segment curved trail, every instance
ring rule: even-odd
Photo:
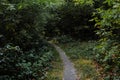
[[[57,45],[53,44],[53,45],[59,53],[64,65],[64,75],[63,80],[76,80],[76,76],[75,69],[73,66],[73,65],[66,55],[64,51],[59,47]]]

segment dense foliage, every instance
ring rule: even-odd
[[[47,19],[51,16],[47,10],[49,10],[47,8],[48,6],[52,6],[53,4],[49,4],[53,2],[53,3],[56,1],[54,0],[52,2],[48,0],[0,0],[0,79],[5,80],[30,80],[34,79],[36,80],[40,79],[40,80],[44,79],[44,78],[46,74],[46,70],[48,70],[50,66],[50,61],[51,61],[53,56],[51,50],[52,49],[50,45],[49,45],[43,40],[44,36],[44,27],[47,22]]]
[[[61,12],[58,11],[58,15],[60,18],[59,22],[57,23],[59,27],[59,30],[63,32],[60,33],[70,35],[73,37],[76,37],[80,39],[85,39],[86,37],[88,41],[91,37],[92,39],[94,38],[94,34],[90,34],[96,32],[97,35],[99,35],[99,40],[97,44],[94,49],[96,57],[95,60],[97,62],[101,78],[107,80],[113,80],[120,79],[120,61],[119,63],[120,57],[120,6],[120,1],[118,0],[113,0],[115,1],[109,0],[93,0],[93,3],[92,0],[84,1],[86,0],[75,0],[76,1],[75,3],[74,0],[71,0],[67,0],[67,4],[58,10]],[[68,40],[65,40],[68,42],[71,39],[67,37]],[[94,17],[94,18],[91,16],[92,12]],[[66,36],[64,40],[62,37],[62,41],[64,41],[66,38]],[[93,26],[94,24],[95,26],[95,27]],[[93,22],[88,22],[91,21]],[[87,28],[87,32],[86,30]]]
[[[8,79],[6,80],[25,80],[38,79],[36,80],[40,79],[44,79],[46,77],[44,77],[46,74],[46,70],[50,69],[49,68],[50,62],[52,57],[52,53],[50,51],[48,52],[49,51],[45,51],[49,49],[43,50],[41,51],[40,49],[36,51],[36,50],[33,49],[29,51],[25,52],[21,50],[18,46],[14,46],[16,47],[9,45],[8,45],[6,46],[0,50],[1,54],[0,52],[0,73],[1,71],[0,75],[0,79],[2,80],[6,79],[4,80]],[[39,47],[41,48],[40,45]]]
[[[51,40],[54,37],[53,41],[57,42],[57,40],[60,42],[65,43],[69,42],[74,41],[73,38],[78,40],[88,40],[99,39],[97,45],[94,49],[94,53],[96,57],[95,61],[97,62],[101,76],[102,79],[109,80],[120,79],[120,39],[120,0],[0,0],[0,79],[17,80],[30,80],[34,79],[36,80],[40,79],[44,79],[45,75],[46,75],[46,71],[49,67],[53,56],[52,53],[52,47],[47,43],[45,39]],[[85,50],[86,54],[90,51],[89,50]],[[77,56],[73,56],[73,57],[77,57],[82,55],[78,54]],[[91,46],[90,50],[92,50]]]
[[[51,12],[56,14],[54,18],[55,19],[53,19],[49,21],[47,26],[46,27],[48,33],[54,33],[52,34],[48,34],[45,36],[56,36],[60,35],[58,36],[63,35],[72,36],[72,38],[84,40],[95,39],[98,37],[96,36],[94,31],[97,29],[93,27],[94,25],[94,21],[92,22],[88,21],[92,18],[92,14],[94,11],[95,10],[93,4],[92,6],[92,2],[88,3],[84,2],[83,3],[79,3],[73,0],[66,0],[66,1],[63,5],[58,8],[53,10],[53,11]]]
[[[99,8],[97,8],[97,13],[93,14],[96,15],[94,16],[99,15],[99,17],[95,17],[94,19],[96,22],[95,26],[98,28],[97,33],[100,37],[99,43],[98,44],[95,49],[96,52],[95,53],[97,54],[96,57],[97,62],[100,68],[100,73],[102,78],[103,76],[103,79],[108,80],[115,80],[120,79],[120,61],[119,63],[120,59],[120,1],[118,0],[105,0],[104,4]]]

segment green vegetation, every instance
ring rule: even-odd
[[[46,76],[46,71],[49,70],[50,66],[54,56],[52,47],[44,40],[44,36],[45,32],[44,33],[45,28],[44,27],[47,22],[47,19],[51,18],[52,16],[48,10],[49,10],[54,6],[56,5],[53,5],[59,1],[55,0],[51,0],[53,1],[45,0],[0,0],[0,79],[3,80],[43,80]],[[49,7],[49,8],[46,7],[50,6]]]
[[[54,55],[53,53],[54,57],[54,60],[50,63],[52,64],[51,67],[52,67],[47,73],[47,78],[44,80],[62,80],[63,76],[63,65],[61,60],[60,57],[57,56],[59,56],[58,53],[59,52],[54,51]]]
[[[120,0],[0,0],[0,79],[5,80],[42,80],[47,78],[46,74],[52,65],[55,66],[56,64],[60,71],[61,69],[59,65],[61,62],[56,60],[57,55],[54,54],[54,51],[47,41],[52,41],[58,43],[64,43],[64,46],[68,47],[66,51],[70,57],[74,62],[77,69],[79,70],[83,70],[80,76],[84,79],[85,78],[96,79],[92,76],[98,76],[104,80],[115,80],[120,79],[120,6]],[[54,72],[55,68],[49,73],[53,73],[57,78],[57,73]],[[97,73],[100,75],[94,74],[90,75],[96,71],[95,65],[97,66]],[[95,40],[96,44],[93,42],[87,42],[90,40]],[[92,71],[89,73],[85,73],[87,72],[86,68]],[[48,77],[53,76],[48,73]],[[94,60],[95,64],[91,64]],[[78,69],[80,67],[83,69]],[[84,74],[84,70],[86,70],[85,72]],[[81,42],[76,41],[83,41]]]
[[[102,77],[106,80],[115,80],[120,79],[120,61],[119,63],[120,59],[120,1],[118,0],[105,0],[104,5],[101,6],[101,8],[97,8],[97,11],[94,15],[94,19],[96,22],[95,26],[98,28],[97,33],[100,37],[99,43],[98,44],[95,48],[96,57],[96,61],[101,68],[100,75],[101,73],[101,77]],[[95,15],[99,15],[99,17],[97,16]]]
[[[87,4],[89,3],[85,4],[83,3],[79,4],[75,4],[77,3],[73,0],[68,1],[66,0],[66,2],[61,6],[57,9],[53,10],[55,12],[56,16],[56,17],[49,21],[47,26],[46,27],[48,33],[54,33],[52,34],[47,34],[45,35],[51,37],[64,35],[71,36],[76,39],[86,40],[91,39],[96,39],[97,37],[94,31],[97,29],[92,26],[94,26],[94,22],[92,22],[88,21],[92,18],[92,13],[94,12],[94,8],[92,4],[91,6],[91,3]]]
[[[78,77],[80,77],[80,79],[85,80],[99,80],[98,73],[95,65],[96,65],[94,62],[95,53],[93,53],[93,48],[95,45],[95,41],[87,42],[81,42],[77,41],[75,42],[63,44],[61,45],[62,47],[66,53],[70,58],[74,64],[75,67],[77,72]],[[102,79],[101,77],[100,80]]]

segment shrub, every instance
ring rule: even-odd
[[[48,51],[42,51],[40,50],[36,51],[33,49],[27,52],[23,52],[19,47],[20,46],[16,46],[9,45],[5,46],[6,47],[0,49],[0,73],[1,71],[0,75],[0,79],[4,80],[2,79],[17,80],[26,80],[31,79],[29,80],[36,79],[42,79],[40,80],[44,79],[44,78],[46,74],[46,70],[48,70],[50,66],[50,62],[52,58],[52,52]]]
[[[119,72],[120,68],[120,61],[119,63],[120,57],[120,32],[119,34],[120,28],[120,19],[119,15],[120,11],[120,7],[119,6],[120,4],[118,0],[105,0],[104,5],[100,8],[97,9],[97,15],[99,15],[99,17],[95,17],[94,20],[96,21],[96,25],[94,25],[98,28],[97,33],[99,35],[100,39],[98,43],[98,47],[97,45],[95,49],[96,56],[96,60],[100,68],[100,73],[102,78],[106,80],[115,80],[120,79],[120,74],[119,76],[120,70]],[[107,7],[105,6],[106,4],[107,6]]]

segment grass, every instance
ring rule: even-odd
[[[62,80],[63,76],[63,67],[62,62],[57,51],[55,50],[53,50],[54,54],[54,58],[53,56],[54,59],[51,64],[52,64],[51,68],[47,73],[47,78],[44,80]]]
[[[93,57],[94,59],[93,47],[95,44],[95,42],[94,41],[88,42],[83,42],[75,41],[77,42],[73,42],[64,44],[61,45],[62,49],[64,49],[64,50],[66,53],[70,58],[74,64],[75,67],[77,72],[78,78],[79,76],[81,80],[99,80],[98,75],[95,64],[94,65]]]

